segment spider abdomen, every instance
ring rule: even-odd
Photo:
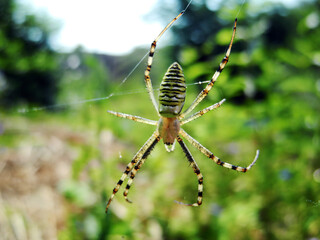
[[[162,81],[160,86],[159,103],[160,109],[159,107],[159,112],[161,116],[168,117],[176,117],[181,111],[185,102],[186,90],[185,78],[184,77],[181,66],[175,61],[168,69]]]

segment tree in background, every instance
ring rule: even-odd
[[[49,38],[52,31],[48,20],[41,19],[33,15],[29,15],[24,12],[22,7],[17,4],[15,0],[1,0],[0,4],[0,91],[1,107],[12,106],[20,104],[49,105],[54,103],[58,90],[58,79],[59,67],[57,55],[52,49],[49,42]]]

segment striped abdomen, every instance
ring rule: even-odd
[[[159,107],[159,112],[161,116],[170,118],[175,117],[180,113],[183,107],[185,100],[186,90],[186,86],[184,77],[181,66],[175,61],[168,69],[162,81],[160,86],[159,103],[160,109]]]

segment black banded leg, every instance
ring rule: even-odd
[[[226,53],[225,56],[221,62],[218,69],[216,71],[212,77],[210,82],[207,85],[199,94],[190,106],[181,114],[180,113],[179,119],[182,119],[196,107],[208,94],[211,89],[218,78],[220,74],[225,67],[229,60],[229,58],[231,51],[232,46],[236,31],[237,19],[235,19],[232,36]]]
[[[155,108],[159,116],[158,109],[158,105],[154,95],[153,89],[150,76],[151,66],[152,68],[153,56],[155,51],[157,40],[154,40],[151,46],[147,62],[147,67],[145,71],[145,82],[147,89],[148,92],[153,105]]]
[[[115,187],[111,196],[108,201],[105,211],[107,213],[109,207],[116,193],[117,193],[123,182],[126,178],[134,166],[142,157],[153,143],[155,139],[159,137],[158,131],[155,131],[152,135],[147,141],[140,149],[133,158],[132,160],[127,166],[120,179]]]
[[[199,117],[200,117],[208,112],[221,106],[225,101],[225,99],[224,99],[219,102],[204,109],[198,112],[197,112],[190,116],[185,118],[184,119],[180,121],[180,126],[181,126],[198,118]]]
[[[153,142],[143,155],[141,159],[139,161],[135,166],[131,172],[131,174],[127,184],[125,190],[123,194],[126,200],[127,201],[131,203],[132,201],[128,199],[127,194],[128,196],[129,190],[136,174],[143,164],[147,158],[148,157],[155,146],[160,140],[161,138],[158,136]]]
[[[236,166],[226,162],[221,161],[220,159],[212,154],[209,156],[208,157],[214,161],[217,164],[223,167],[227,168],[241,172],[245,172],[244,173],[251,169],[251,168],[255,163],[259,155],[259,150],[257,150],[256,153],[256,155],[252,163],[247,167]]]
[[[145,78],[145,82],[147,89],[148,92],[152,102],[159,116],[158,105],[154,95],[153,89],[150,76],[151,67],[152,67],[153,58],[155,51],[155,50],[157,43],[161,37],[170,27],[170,26],[184,14],[184,11],[183,11],[178,15],[166,26],[152,43],[151,45],[149,54],[147,62],[147,67],[144,74]]]
[[[177,203],[189,206],[199,206],[202,204],[203,192],[203,177],[201,173],[199,168],[196,163],[187,147],[181,138],[178,135],[177,140],[191,165],[195,174],[197,175],[198,181],[198,195],[197,202],[192,204],[186,204],[181,202],[177,202]]]
[[[251,164],[247,167],[242,167],[233,165],[229,163],[221,161],[218,157],[217,157],[210,151],[201,144],[198,141],[193,138],[181,128],[180,129],[179,135],[180,134],[195,147],[202,153],[212,160],[217,164],[223,167],[227,168],[241,172],[246,172],[251,169],[252,166],[254,165],[258,158],[259,154],[259,150],[256,151],[256,154],[254,159]]]
[[[148,119],[141,117],[128,114],[118,112],[110,111],[106,111],[109,113],[118,117],[120,117],[124,118],[138,122],[139,122],[151,125],[157,125],[158,121],[156,121]]]

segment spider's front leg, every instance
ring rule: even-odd
[[[182,119],[194,109],[208,94],[212,88],[214,84],[217,80],[219,76],[225,67],[229,60],[229,58],[231,51],[232,46],[235,36],[236,31],[237,19],[235,19],[232,36],[226,53],[225,56],[221,62],[218,69],[216,71],[212,77],[210,81],[204,89],[200,92],[196,98],[192,103],[184,112],[179,115],[179,119],[181,120]]]
[[[152,43],[150,49],[148,58],[147,63],[147,67],[144,74],[145,82],[150,98],[159,116],[160,116],[158,109],[158,105],[154,95],[153,89],[151,81],[150,74],[151,69],[154,55],[157,43],[163,34],[170,28],[173,23],[181,17],[184,13],[184,11],[183,11],[173,19],[160,33]]]

